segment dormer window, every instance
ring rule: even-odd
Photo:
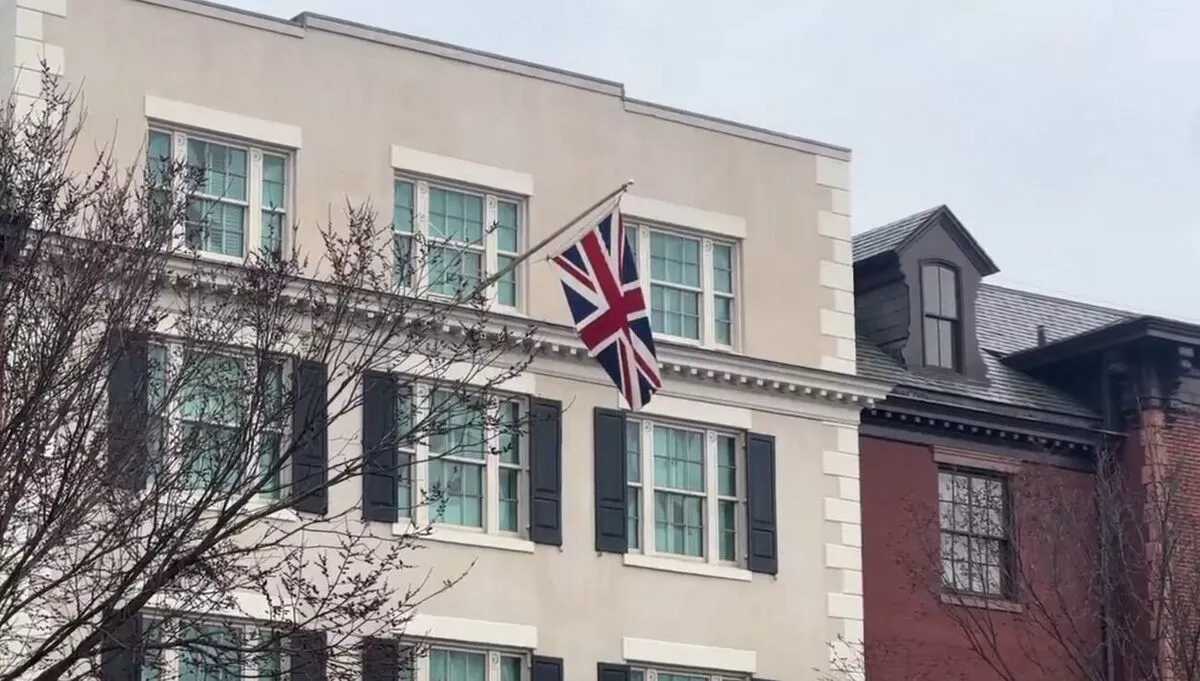
[[[922,263],[921,274],[924,356],[924,364],[929,367],[937,367],[956,371],[960,369],[961,327],[959,300],[959,274],[956,268],[941,263]]]

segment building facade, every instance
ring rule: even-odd
[[[300,250],[319,253],[318,225],[345,203],[374,205],[402,238],[429,230],[429,214],[454,209],[468,222],[502,225],[476,243],[479,270],[494,270],[631,176],[638,182],[622,204],[649,287],[665,387],[643,412],[624,413],[612,386],[575,337],[556,276],[546,263],[531,259],[487,293],[499,318],[538,321],[542,343],[531,369],[508,385],[519,409],[540,411],[555,428],[535,451],[479,470],[482,482],[516,474],[518,498],[499,498],[500,485],[484,485],[476,508],[440,523],[416,560],[437,582],[475,564],[466,580],[423,606],[407,633],[431,640],[435,653],[517,661],[525,678],[652,678],[652,673],[728,679],[786,678],[823,673],[863,637],[858,425],[860,410],[885,394],[883,383],[857,377],[849,206],[848,150],[630,99],[616,83],[307,13],[286,21],[192,0],[8,0],[0,4],[1,66],[22,110],[35,110],[42,95],[39,63],[84,92],[88,112],[81,148],[112,146],[116,158],[138,165],[146,152],[188,161],[194,153],[217,157],[242,181],[238,195],[213,197],[223,216],[222,229],[198,246],[213,261],[237,264],[255,248],[291,246],[285,225],[296,223]],[[362,518],[385,536],[396,513],[357,513],[364,500],[359,486],[330,489],[327,511]],[[655,479],[654,458],[682,451],[702,474],[680,490]],[[354,413],[330,425],[329,437],[347,457],[362,451],[362,417]],[[654,500],[677,502],[688,518],[668,517]],[[501,681],[501,667],[482,665],[477,681]],[[541,470],[536,520],[529,477]],[[417,464],[415,485],[425,484],[432,464]],[[416,680],[432,678],[425,661]]]
[[[1194,602],[1193,533],[1194,465],[1188,455],[1194,440],[1194,326],[992,285],[982,280],[999,270],[948,208],[940,206],[853,237],[860,373],[896,385],[886,401],[864,411],[861,440],[866,635],[869,679],[1111,679],[1166,678],[1173,663],[1194,664],[1194,656],[1170,646],[1196,630],[1195,616],[1181,605]]]

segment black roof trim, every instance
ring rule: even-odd
[[[999,268],[949,208],[945,205],[940,205],[854,236],[854,260],[856,264],[878,256],[902,251],[917,239],[933,225],[944,222],[949,228],[951,237],[962,247],[964,252],[984,277],[999,272]]]
[[[1008,355],[1003,361],[1010,366],[1020,370],[1030,370],[1072,358],[1147,339],[1157,339],[1200,346],[1200,325],[1156,316],[1143,315],[1114,323],[1083,333],[1041,346],[1037,346]]]

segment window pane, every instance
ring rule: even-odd
[[[704,556],[704,497],[673,493],[662,492],[655,490],[655,547],[658,552],[690,556]]]
[[[653,429],[654,453],[654,484],[656,488],[665,488],[695,492],[705,492],[703,436],[700,432],[656,425]]]
[[[650,238],[651,244],[651,279],[655,281],[692,287],[700,287],[699,260],[699,240],[653,231]]]
[[[957,283],[957,272],[949,268],[944,267],[940,269],[940,284],[939,282],[941,316],[956,319],[958,318]]]
[[[737,497],[737,491],[736,440],[732,437],[720,434],[717,439],[718,494],[722,496]]]
[[[1004,594],[1005,565],[1007,545],[1007,529],[1004,516],[1005,497],[1004,480],[995,477],[951,471],[939,471],[939,510],[941,528],[941,552],[943,583],[947,588],[990,596],[1000,596]]]
[[[482,460],[485,456],[484,429],[485,417],[482,406],[462,397],[447,392],[437,391],[432,397],[430,418],[438,427],[429,435],[429,446],[431,454]]]
[[[948,320],[937,320],[937,338],[939,357],[939,366],[952,369],[957,366],[956,329],[956,323]]]
[[[653,331],[695,340],[699,340],[699,313],[700,293],[654,284],[651,288],[651,318]]]
[[[451,524],[475,527],[483,527],[484,465],[439,459],[429,461],[430,488],[436,521]]]
[[[508,464],[520,464],[520,429],[521,425],[520,418],[520,404],[514,401],[505,401],[500,404],[500,421],[498,425],[499,436],[500,462]]]
[[[641,478],[640,434],[641,428],[641,423],[633,420],[628,420],[626,424],[625,439],[625,444],[627,459],[627,479],[631,482],[640,482]]]
[[[499,472],[499,530],[507,532],[518,532],[519,492],[520,470],[513,468],[501,468]]]
[[[172,161],[172,138],[170,134],[162,131],[151,130],[148,134],[147,149],[147,165],[150,172],[151,181],[157,184],[164,183]]]
[[[434,648],[429,651],[429,669],[430,681],[486,681],[486,655],[482,653],[440,649]]]
[[[262,216],[262,224],[261,247],[265,252],[277,255],[281,253],[284,220],[285,215],[282,213],[267,211],[263,211]]]
[[[399,468],[397,477],[398,493],[398,511],[400,516],[409,517],[413,505],[412,500],[412,454],[401,452],[398,457]]]
[[[285,206],[285,159],[275,155],[263,154],[263,166],[262,199],[264,208],[282,210]]]
[[[717,296],[714,300],[714,332],[715,340],[718,344],[725,345],[732,345],[732,337],[733,299],[725,297]]]
[[[203,170],[203,181],[198,190],[207,196],[241,201],[246,201],[247,155],[244,149],[188,138],[188,165]]]
[[[514,254],[518,252],[518,209],[517,204],[500,200],[497,207],[497,248],[500,252]]]
[[[500,668],[500,681],[521,681],[521,676],[522,661],[520,657],[511,656],[502,656]]]
[[[411,234],[413,230],[413,184],[406,181],[396,181],[394,185],[394,199],[393,230],[399,233]]]
[[[415,265],[412,252],[413,238],[398,232],[393,236],[394,258],[394,266],[393,279],[395,284],[399,286],[410,286],[413,279]]]
[[[636,549],[640,548],[641,527],[641,487],[630,486],[627,491],[627,506],[626,510],[627,518],[627,544],[630,549]]]
[[[483,253],[458,246],[447,247],[430,247],[428,256],[430,290],[438,294],[450,296],[470,293],[481,279]]]
[[[938,319],[931,317],[925,317],[923,320],[923,328],[924,362],[926,366],[938,367],[942,366],[940,355],[940,346],[938,338]]]
[[[483,226],[484,214],[482,197],[438,187],[430,187],[429,223],[430,237],[462,243],[480,244],[484,231]]]
[[[733,277],[732,246],[714,243],[713,252],[713,283],[715,291],[721,293],[733,293]]]
[[[516,307],[517,303],[517,282],[516,267],[501,276],[497,281],[497,301],[499,304],[511,307]],[[501,255],[497,255],[497,268],[502,269],[510,265],[515,258],[513,256]]]
[[[926,314],[939,314],[941,311],[940,303],[939,278],[939,267],[935,265],[926,265],[922,267],[922,275],[921,286],[922,290],[923,312]]]
[[[735,501],[719,501],[719,523],[720,559],[727,561],[736,561],[736,513],[737,505]]]

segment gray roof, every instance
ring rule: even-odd
[[[883,253],[896,250],[910,237],[918,232],[946,206],[936,206],[929,209],[854,236],[852,242],[854,262],[858,262]]]
[[[858,343],[857,361],[860,375],[897,384],[896,395],[918,392],[921,399],[936,399],[940,396],[957,401],[979,401],[1026,411],[1030,410],[1085,417],[1096,417],[1092,410],[1070,396],[1002,363],[1002,357],[1038,345],[1038,326],[1043,327],[1047,342],[1052,342],[1135,317],[1134,313],[1107,308],[985,283],[981,285],[976,304],[978,342],[987,371],[987,380],[976,380],[960,375],[908,370],[899,359],[864,339]],[[939,207],[855,236],[853,240],[855,261],[859,261],[897,248],[910,236],[922,227]]]

